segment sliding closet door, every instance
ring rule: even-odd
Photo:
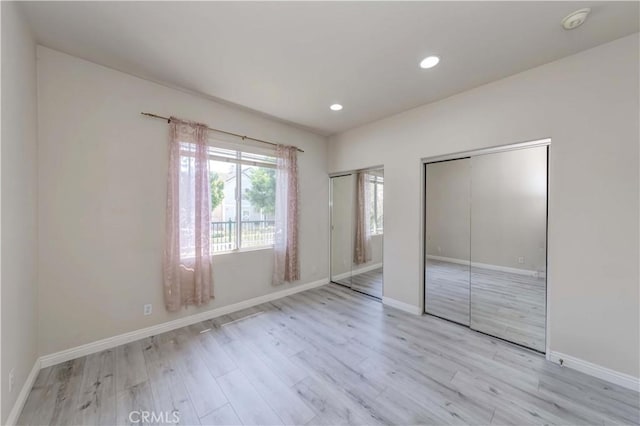
[[[425,311],[431,314],[469,326],[470,284],[470,158],[426,164],[425,198],[426,202],[425,217],[426,245],[425,300]]]
[[[475,156],[471,160],[471,328],[541,351],[545,351],[546,309],[546,237],[547,215],[547,146]]]
[[[354,241],[352,252],[353,263],[352,268],[351,289],[381,299],[383,295],[383,218],[384,174],[383,169],[373,169],[355,173],[354,178]]]
[[[335,177],[331,178],[331,281],[340,284],[351,287],[352,283],[352,271],[354,223],[355,213],[355,184],[354,175],[351,174],[343,176]]]

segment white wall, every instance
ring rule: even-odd
[[[214,256],[215,300],[206,308],[185,310],[171,314],[164,309],[161,264],[164,240],[166,188],[168,156],[168,127],[165,122],[141,116],[140,111],[177,116],[260,138],[295,145],[305,150],[299,157],[300,187],[300,248],[302,284],[328,278],[328,232],[317,232],[328,227],[327,143],[324,138],[249,112],[184,93],[45,48],[38,48],[40,197],[38,211],[40,231],[39,259],[40,353],[46,354],[283,289],[271,286],[272,250],[262,250]],[[152,303],[154,308],[152,316],[143,316],[144,303]]]
[[[2,75],[1,188],[1,227],[2,231],[1,274],[1,386],[0,424],[4,424],[11,409],[37,357],[37,216],[37,178],[36,123],[36,44],[16,2],[1,2],[2,22]],[[9,394],[9,372],[12,368],[15,374],[15,385]]]
[[[330,142],[329,172],[361,168],[371,164],[383,164],[385,172],[385,296],[418,306],[421,304],[420,220],[421,158],[486,147],[551,137],[548,266],[551,350],[574,356],[637,377],[639,373],[639,212],[639,44],[638,33],[618,40],[437,102],[384,119],[333,137]]]

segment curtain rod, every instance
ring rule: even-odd
[[[251,140],[257,142],[268,144],[273,146],[277,146],[278,144],[264,140],[259,139],[223,130],[206,126],[209,130],[241,138],[243,140]],[[166,117],[150,113],[145,112],[141,112],[141,115],[143,115],[158,119],[166,120],[169,124],[171,120],[170,117]],[[295,147],[300,152],[304,152],[302,149]]]

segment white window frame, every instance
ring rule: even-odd
[[[369,181],[373,186],[373,196],[371,202],[373,206],[373,215],[374,221],[372,230],[371,235],[384,235],[384,229],[383,224],[378,224],[378,185],[382,186],[383,194],[384,192],[384,181],[382,177],[371,174],[369,176]]]
[[[259,167],[276,169],[276,158],[273,152],[265,153],[263,149],[258,155],[269,157],[273,158],[273,163],[243,159],[243,154],[247,155],[256,154],[250,150],[244,150],[238,147],[221,147],[209,145],[209,160],[212,161],[235,163],[235,178],[236,182],[235,197],[235,207],[236,217],[235,236],[236,246],[234,249],[219,251],[211,250],[212,256],[241,252],[272,249],[274,246],[274,241],[270,244],[257,246],[246,247],[242,247],[242,166],[247,165]],[[235,151],[235,158],[222,156],[218,153],[223,150],[228,151]],[[211,246],[215,245],[212,239]]]

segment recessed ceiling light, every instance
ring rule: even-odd
[[[340,104],[332,104],[330,107],[331,110],[334,111],[339,111],[343,109],[343,106]]]
[[[420,62],[420,67],[424,69],[428,69],[434,67],[439,63],[440,59],[438,56],[429,56],[425,58]]]

